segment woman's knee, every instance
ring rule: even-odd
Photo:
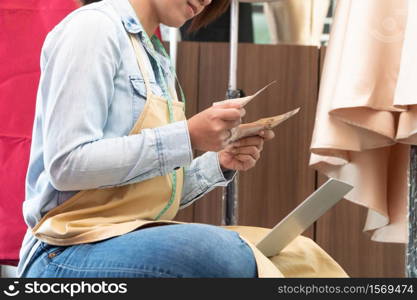
[[[187,253],[188,263],[191,266],[198,266],[201,270],[193,270],[197,275],[211,277],[256,277],[256,263],[251,249],[240,237],[238,233],[217,226],[202,224],[184,224],[182,230],[185,234],[184,238],[188,241],[184,252]]]

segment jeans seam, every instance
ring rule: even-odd
[[[253,250],[247,242],[241,237],[239,233],[235,232],[245,248],[250,251],[251,254],[255,262],[256,268],[256,277],[258,277],[258,266],[256,262],[255,252],[254,254]]]
[[[150,274],[169,275],[171,277],[183,277],[182,275],[176,274],[169,271],[161,270],[163,269],[155,270],[149,270],[142,268],[133,269],[123,268],[108,268],[104,269],[90,268],[79,268],[73,267],[66,265],[58,264],[50,261],[49,265],[54,265],[57,269],[60,268],[69,270],[73,271],[88,272],[98,272],[102,270],[106,272],[116,273],[119,272],[124,272],[134,274],[139,274],[143,273]]]
[[[245,240],[243,239],[242,238],[239,233],[235,232],[233,232],[237,234],[237,236],[243,245],[250,249],[251,249],[251,248]]]
[[[43,270],[37,277],[43,277],[43,275],[47,272],[45,271],[49,271],[49,268],[52,263],[50,262],[52,261],[48,261]],[[46,258],[45,259],[46,261]]]

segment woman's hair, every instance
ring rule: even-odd
[[[227,9],[230,3],[230,0],[212,0],[211,4],[210,4],[198,15],[194,18],[193,19],[189,28],[189,32],[196,31],[202,27],[206,26],[222,15]]]
[[[78,0],[82,5],[86,5],[94,2],[98,2],[102,0]]]
[[[227,9],[230,3],[230,0],[212,0],[211,4],[208,5],[200,14],[193,18],[189,31],[195,31],[207,25],[222,15]],[[100,0],[78,0],[82,5],[86,5],[95,2],[102,1]]]

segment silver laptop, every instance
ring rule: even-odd
[[[272,229],[263,239],[258,242],[256,246],[264,255],[268,257],[276,255],[292,241],[309,227],[321,216],[347,194],[353,187],[346,183],[332,178],[322,185]]]

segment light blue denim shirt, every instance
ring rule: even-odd
[[[146,99],[146,90],[127,31],[138,35],[148,58],[147,62],[153,94],[166,97],[167,91],[163,91],[161,82],[165,77],[168,81],[173,82],[169,61],[153,44],[142,27],[128,0],[106,0],[76,9],[56,26],[46,37],[41,54],[41,75],[37,97],[30,158],[26,180],[26,198],[23,204],[23,214],[28,227],[21,249],[17,276],[21,276],[39,242],[30,231],[48,211],[62,203],[81,190],[126,185],[169,173],[177,167],[185,167],[184,184],[180,208],[185,207],[217,186],[226,186],[235,172],[221,172],[217,152],[208,152],[194,159],[186,121],[175,122],[161,127],[143,130],[140,134],[128,135],[143,109]],[[161,67],[163,75],[158,72],[158,63]]]

